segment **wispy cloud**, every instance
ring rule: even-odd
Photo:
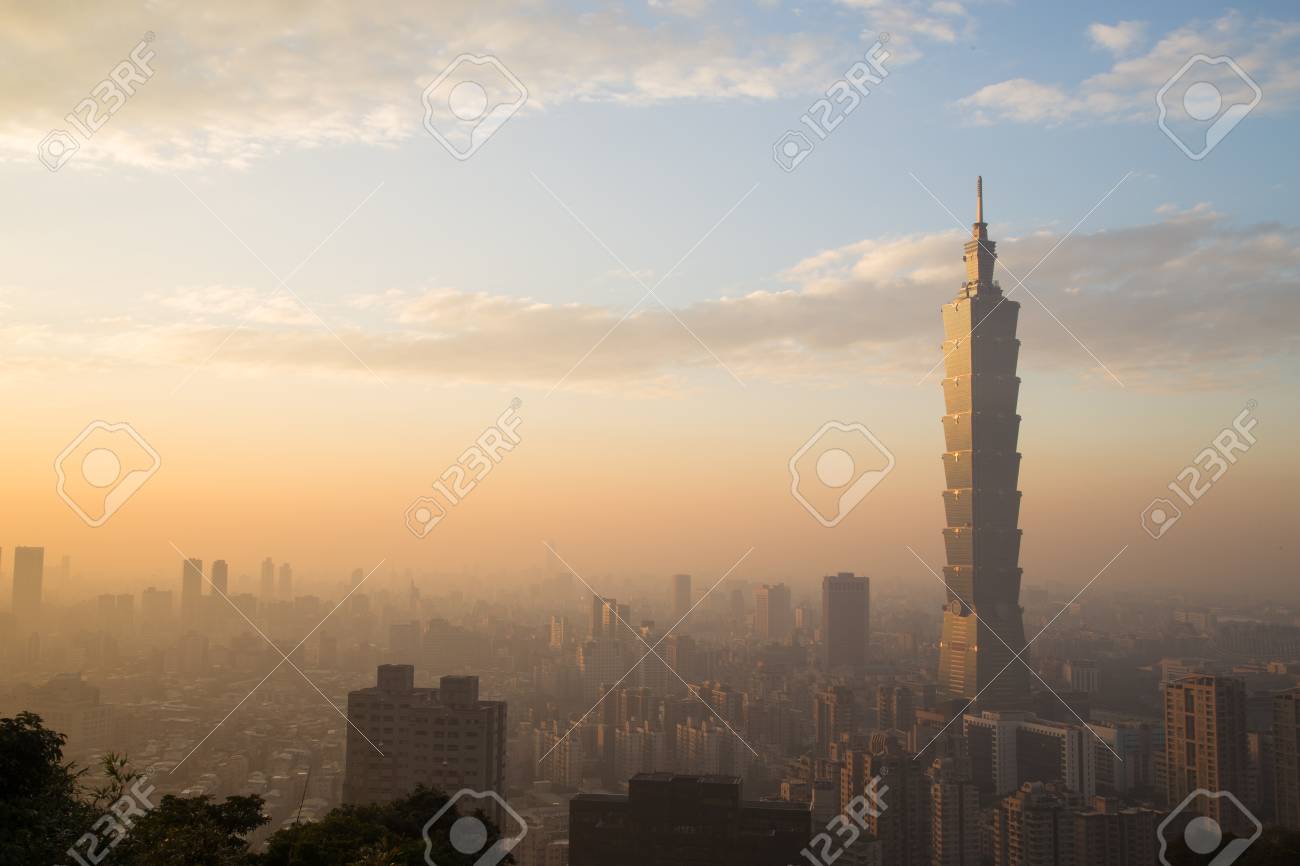
[[[951,44],[973,32],[975,21],[963,4],[954,0],[937,0],[933,2],[920,2],[916,0],[837,0],[843,5],[859,11],[864,18],[867,28],[875,33],[889,33],[892,59],[896,64],[914,61],[920,58],[926,43]]]
[[[1191,22],[1163,36],[1147,52],[1115,61],[1111,68],[1074,84],[1052,83],[1021,77],[990,84],[957,101],[957,106],[978,124],[1002,121],[1049,124],[1078,121],[1150,121],[1155,113],[1154,94],[1195,54],[1232,56],[1265,92],[1258,111],[1282,111],[1294,109],[1300,98],[1300,22],[1248,17],[1234,11],[1212,22]],[[1118,55],[1124,54],[1141,40],[1141,27],[1134,21],[1111,26],[1093,24],[1089,31],[1092,40]],[[1242,94],[1223,93],[1225,105],[1237,100],[1248,101]]]
[[[1163,208],[1159,220],[1145,225],[1071,236],[1032,276],[1030,289],[1129,385],[1179,389],[1223,385],[1262,375],[1271,363],[1295,358],[1300,342],[1291,323],[1300,318],[1300,228],[1276,224],[1234,227],[1206,205],[1183,211]],[[782,287],[694,303],[675,312],[745,380],[810,381],[866,374],[910,384],[937,360],[938,306],[953,295],[961,279],[959,231],[859,241],[811,256],[777,276]],[[625,313],[622,309],[444,287],[353,296],[320,310],[358,355],[384,376],[436,377],[439,382],[536,384],[548,388]],[[15,343],[0,341],[8,358],[31,370],[50,363],[174,365],[182,368],[209,354],[247,312],[250,295],[218,287],[183,290],[132,312],[132,319],[110,323],[71,321],[57,334]],[[666,311],[648,307],[624,321],[614,336],[575,371],[565,387],[649,389],[717,369],[716,363]],[[359,368],[328,333],[273,310],[234,333],[213,360],[214,366],[257,371],[296,370],[354,376]],[[1093,363],[1024,292],[1020,293],[1025,364],[1100,377]],[[1000,258],[1022,275],[1060,240],[1059,232],[1043,231],[1000,241]]]
[[[1113,25],[1097,22],[1092,23],[1087,30],[1094,45],[1108,51],[1117,56],[1127,55],[1145,41],[1147,22],[1129,20],[1122,20]]]
[[[279,151],[335,144],[390,145],[421,133],[420,93],[450,61],[462,53],[495,54],[528,86],[526,113],[577,100],[641,104],[680,100],[769,99],[823,85],[832,71],[827,63],[829,37],[797,33],[747,32],[730,17],[713,21],[702,4],[674,5],[701,15],[644,17],[611,7],[574,14],[548,2],[513,4],[498,0],[443,0],[434,4],[405,0],[375,4],[326,3],[306,9],[290,3],[211,4],[198,16],[190,5],[164,0],[152,5],[118,2],[75,5],[6,3],[0,45],[7,76],[0,94],[0,158],[32,160],[35,145],[50,129],[67,126],[63,118],[147,32],[154,32],[154,76],[75,158],[77,168],[106,163],[176,169],[213,164],[243,166]]]

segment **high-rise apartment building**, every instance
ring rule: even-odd
[[[1284,826],[1294,829],[1300,829],[1300,689],[1292,689],[1273,696],[1273,759],[1274,808],[1276,821]]]
[[[878,729],[910,732],[916,720],[915,707],[912,690],[904,685],[893,683],[885,683],[876,688],[877,725]]]
[[[626,629],[619,621],[620,611],[628,606],[620,606],[615,598],[607,598],[594,594],[591,599],[590,636],[592,640],[609,639],[619,639]]]
[[[943,574],[948,589],[940,648],[939,682],[949,696],[969,701],[979,696],[979,709],[1025,708],[1029,701],[1028,668],[1012,657],[1026,647],[1019,599],[1020,583],[1018,514],[1021,495],[1017,488],[1020,455],[1016,449],[1020,417],[1016,414],[1019,380],[1015,373],[1019,343],[1016,334],[1019,303],[1006,299],[993,276],[996,253],[983,218],[982,179],[977,181],[977,216],[964,251],[966,278],[955,300],[943,306],[945,376],[943,380],[946,488],[943,495],[947,526],[944,530],[947,563]]]
[[[189,558],[182,563],[181,582],[181,616],[182,626],[188,628],[195,628],[199,626],[201,613],[203,574],[203,563],[201,559]]]
[[[823,661],[828,670],[843,670],[859,674],[866,670],[869,639],[869,581],[867,577],[842,572],[824,577],[822,587]]]
[[[981,861],[980,838],[980,792],[970,777],[969,768],[954,757],[935,758],[929,773],[930,789],[930,866],[979,866]]]
[[[44,560],[44,547],[15,547],[14,552],[12,610],[16,623],[25,628],[37,622],[41,612],[43,592]]]
[[[876,788],[885,792],[880,796],[883,808],[868,814],[867,830],[874,836],[879,848],[881,863],[893,866],[930,866],[930,784],[925,774],[925,765],[887,736],[873,735],[869,753],[864,762],[864,787],[873,779],[881,779]]]
[[[348,692],[348,728],[343,796],[345,803],[383,803],[403,797],[421,784],[451,792],[467,787],[480,791],[505,792],[506,702],[480,699],[478,676],[442,676],[438,688],[415,688],[413,665],[380,665],[376,686]]]
[[[793,618],[790,589],[784,583],[774,585],[763,585],[755,589],[755,633],[761,640],[781,641],[787,638],[793,627]]]
[[[1238,796],[1244,796],[1247,785],[1247,754],[1246,687],[1241,679],[1211,675],[1191,675],[1166,684],[1164,688],[1166,790],[1169,806],[1176,807],[1195,790],[1242,792]],[[1241,813],[1225,798],[1196,797],[1189,804],[1190,809],[1216,820],[1225,830],[1252,831],[1253,827],[1243,826]]]
[[[1076,866],[1145,866],[1159,862],[1157,828],[1166,815],[1152,808],[1123,806],[1118,799],[1098,796],[1093,798],[1090,806],[1077,811],[1074,818],[1075,832],[1074,849]]]
[[[278,583],[278,597],[284,600],[292,600],[294,596],[293,581],[293,570],[290,563],[286,562],[280,565]]]
[[[994,866],[1075,866],[1076,816],[1083,806],[1083,797],[1065,787],[1039,782],[1026,782],[1017,792],[1000,800],[994,822]]]
[[[812,699],[812,718],[818,757],[828,757],[832,744],[837,743],[843,736],[853,733],[861,720],[857,711],[852,690],[844,686],[829,686],[814,692]]]
[[[1095,793],[1096,766],[1095,761],[1096,741],[1085,726],[1044,720],[1023,711],[985,711],[965,714],[962,720],[974,780],[985,794],[1002,796],[1015,792],[1024,782],[1053,782],[1089,798]]]

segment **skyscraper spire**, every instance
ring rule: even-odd
[[[971,239],[965,243],[966,282],[963,288],[967,297],[979,294],[999,294],[1000,290],[993,281],[993,272],[996,255],[996,243],[989,239],[987,225],[984,220],[982,176],[977,176],[977,207],[976,220],[972,225]]]

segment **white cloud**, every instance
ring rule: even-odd
[[[1090,25],[1088,32],[1095,46],[1106,50],[1117,56],[1121,56],[1127,54],[1144,42],[1147,24],[1141,21],[1124,20],[1112,25],[1096,22]]]
[[[1293,109],[1300,98],[1300,21],[1281,21],[1261,18],[1249,19],[1234,11],[1212,22],[1192,22],[1162,37],[1144,54],[1117,60],[1109,70],[1091,76],[1072,86],[1018,78],[988,85],[956,102],[977,123],[1003,121],[1052,124],[1069,121],[1149,121],[1156,115],[1155,94],[1195,55],[1230,56],[1258,83],[1264,95],[1258,111],[1283,111]],[[1249,88],[1225,67],[1218,67],[1214,84],[1221,90],[1225,104],[1250,100]]]
[[[711,0],[649,0],[648,5],[652,8],[670,14],[693,18],[704,14],[711,4]]]
[[[732,20],[661,18],[648,23],[614,7],[575,14],[544,0],[529,3],[395,0],[377,4],[335,2],[313,5],[267,3],[194,5],[162,0],[156,3],[6,4],[0,42],[7,80],[0,92],[0,158],[33,160],[35,146],[49,130],[69,126],[64,117],[151,31],[156,73],[81,149],[72,164],[80,169],[101,162],[179,169],[213,162],[241,166],[283,149],[350,143],[389,145],[423,133],[420,93],[451,60],[463,53],[497,55],[529,88],[528,113],[573,100],[650,103],[674,100],[768,99],[821,86],[836,73],[824,64],[830,39],[798,34],[748,33]]]
[[[862,12],[868,31],[890,34],[889,49],[896,64],[916,61],[922,55],[921,44],[927,41],[950,45],[974,30],[974,20],[962,3],[951,0],[939,0],[935,3],[918,0],[837,0],[843,5]]]
[[[1273,223],[1236,229],[1205,204],[1183,212],[1163,207],[1161,219],[1146,225],[1070,236],[1035,272],[1027,287],[1126,384],[1176,388],[1219,386],[1266,374],[1268,365],[1295,358],[1300,345],[1293,323],[1300,319],[1300,229]],[[695,303],[675,311],[727,365],[745,379],[820,381],[870,374],[911,384],[938,362],[939,305],[953,297],[961,279],[960,247],[965,233],[957,231],[866,240],[810,256],[779,276],[785,287]],[[385,291],[317,310],[365,363],[385,377],[436,377],[438,381],[552,386],[620,320],[626,309],[443,288],[414,291]],[[177,293],[173,302],[137,310],[131,323],[71,322],[57,334],[19,327],[13,334],[41,332],[41,338],[0,340],[12,368],[29,369],[75,357],[88,364],[193,365],[221,345],[211,364],[242,370],[298,369],[327,374],[369,375],[324,327],[264,318],[230,331],[247,314],[249,299],[243,293],[218,287]],[[566,388],[657,388],[703,371],[723,376],[714,359],[664,309],[647,305],[623,322],[566,380]],[[1104,379],[1094,362],[1008,274],[1024,274],[1060,240],[1060,230],[1036,232],[1000,242],[1000,278],[1011,299],[1021,303],[1022,360],[1027,370],[1062,370]]]
[[[155,300],[161,307],[188,314],[192,322],[224,321],[232,317],[253,323],[275,325],[316,325],[318,320],[296,298],[286,291],[260,291],[248,288],[217,285],[200,287],[183,287],[169,294],[157,296]]]

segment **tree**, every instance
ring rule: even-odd
[[[13,718],[0,719],[0,816],[0,864],[36,863],[51,864],[64,862],[66,851],[97,817],[92,807],[79,797],[79,772],[69,763],[63,762],[63,748],[67,737],[44,728],[39,716],[25,712]]]
[[[418,866],[426,864],[425,824],[449,801],[445,794],[423,787],[397,801],[379,805],[347,805],[331,811],[320,822],[294,825],[273,833],[263,854],[250,853],[246,837],[267,822],[260,796],[235,796],[218,803],[207,796],[150,798],[129,810],[121,808],[126,800],[152,790],[122,755],[110,754],[104,759],[104,783],[93,790],[82,787],[83,771],[63,760],[64,735],[45,729],[39,717],[26,713],[0,723],[0,866],[93,863],[103,856],[104,866]],[[429,856],[440,866],[466,866],[475,862],[481,852],[460,853],[449,842],[450,827],[461,815],[450,809],[429,831]],[[481,813],[475,813],[487,829],[488,839],[497,839],[496,827]],[[67,853],[75,845],[80,860]]]
[[[263,799],[257,796],[230,796],[222,803],[215,803],[207,796],[184,798],[168,795],[152,810],[136,821],[123,841],[113,853],[112,866],[172,866],[183,863],[187,866],[248,866],[250,856],[245,836],[268,821],[262,811]]]
[[[83,771],[62,759],[66,736],[45,728],[39,716],[25,712],[0,722],[0,864],[63,864],[79,862],[68,850],[91,862],[111,849],[111,866],[173,866],[179,862],[196,866],[248,866],[250,861],[244,836],[266,822],[260,797],[231,797],[221,804],[211,803],[208,797],[190,798],[165,797],[153,808],[132,815],[129,822],[111,808],[138,778],[124,757],[110,753],[104,761],[105,784],[90,790],[83,788]]]
[[[447,802],[446,794],[421,786],[405,798],[381,805],[345,805],[330,812],[319,822],[295,825],[278,831],[269,840],[266,852],[257,859],[259,866],[424,866],[426,851],[424,826]],[[430,829],[431,859],[440,866],[467,866],[476,862],[478,853],[464,854],[454,849],[449,842],[449,829],[459,815],[455,810],[451,810]],[[489,839],[497,839],[497,830],[489,819],[478,813],[487,829]],[[508,856],[504,863],[514,862]]]

